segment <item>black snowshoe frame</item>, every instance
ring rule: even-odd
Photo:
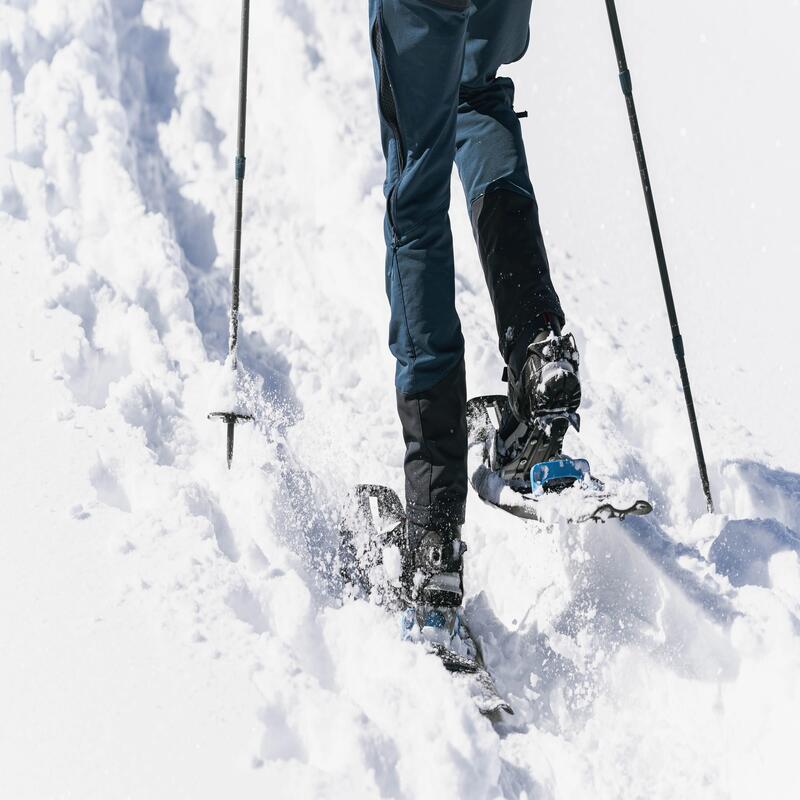
[[[370,484],[362,484],[356,486],[349,495],[339,528],[339,569],[345,592],[353,596],[362,597],[392,609],[400,608],[403,601],[401,588],[388,584],[375,585],[373,581],[375,567],[382,567],[384,549],[388,546],[398,547],[402,557],[406,548],[406,517],[402,503],[396,492],[385,486]]]

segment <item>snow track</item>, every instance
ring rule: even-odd
[[[238,15],[227,4],[184,0],[14,0],[0,6],[0,225],[3,454],[0,486],[5,530],[0,538],[0,796],[19,798],[79,797],[650,798],[792,796],[792,737],[800,704],[800,475],[779,468],[706,398],[699,403],[720,514],[704,517],[676,377],[653,341],[662,338],[662,321],[600,314],[615,285],[556,249],[553,269],[582,352],[586,394],[583,433],[567,445],[590,459],[596,472],[640,480],[657,506],[651,518],[584,526],[525,524],[471,501],[468,511],[467,617],[516,716],[493,724],[479,715],[435,659],[399,641],[396,622],[366,603],[339,604],[330,580],[337,505],[349,484],[365,480],[400,486],[402,448],[394,410],[381,263],[382,175],[363,7],[355,0],[260,3],[254,13],[240,357],[249,372],[258,423],[239,429],[234,471],[225,470],[223,426],[207,421],[226,347]],[[459,307],[465,331],[471,394],[499,390],[500,367],[483,279],[454,184]]]

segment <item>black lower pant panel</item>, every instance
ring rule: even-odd
[[[538,209],[535,199],[509,189],[498,188],[491,190],[474,202],[471,211],[473,230],[495,314],[500,350],[506,363],[515,344],[524,338],[524,347],[532,341],[536,333],[547,326],[547,314],[553,314],[562,326],[564,317],[558,296],[552,284],[549,265],[539,221]]]
[[[427,528],[450,528],[463,524],[467,487],[466,385],[463,359],[444,379],[428,390],[410,395],[397,392],[397,405],[406,447],[404,464],[406,483],[406,510],[410,521]]]

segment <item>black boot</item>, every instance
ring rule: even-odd
[[[555,326],[539,332],[530,344],[518,343],[512,351],[508,365],[509,407],[517,421],[527,425],[544,414],[577,412],[581,399],[581,390],[579,376],[579,355],[573,334],[561,334],[560,329]]]
[[[463,598],[463,555],[467,547],[460,537],[460,526],[442,526],[435,530],[427,529],[409,521],[407,529],[407,566],[404,571],[409,599],[418,606],[454,608],[460,606]]]
[[[470,659],[477,657],[474,643],[462,623],[461,608],[463,597],[463,555],[467,547],[460,537],[460,526],[444,526],[435,530],[427,529],[409,522],[407,527],[409,566],[406,576],[409,602],[402,616],[403,638],[424,642]]]
[[[531,491],[530,471],[533,466],[561,456],[564,438],[570,425],[579,430],[580,419],[577,413],[581,398],[578,370],[579,358],[573,335],[561,335],[559,325],[551,319],[549,327],[535,335],[533,342],[526,345],[524,340],[516,344],[510,354],[507,371],[508,389],[508,401],[502,413],[495,443],[498,468],[502,478],[512,488],[522,491]]]

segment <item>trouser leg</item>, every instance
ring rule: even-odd
[[[527,45],[531,0],[474,0],[476,8],[469,24],[457,122],[457,164],[469,208],[475,237],[494,309],[500,350],[507,363],[515,351],[523,351],[552,316],[563,325],[564,317],[558,296],[553,286],[533,188],[531,184],[520,124],[514,109],[514,84],[509,78],[496,78],[497,68],[520,58]]]
[[[424,527],[455,526],[463,522],[466,493],[466,461],[465,388],[462,335],[456,310],[452,240],[449,221],[450,179],[456,146],[456,122],[468,18],[468,0],[370,0],[370,21],[383,148],[387,163],[385,236],[387,247],[385,277],[391,311],[389,345],[396,359],[397,404],[406,444],[405,468],[407,512],[412,522]]]

